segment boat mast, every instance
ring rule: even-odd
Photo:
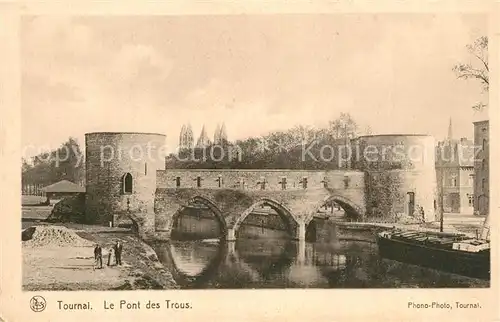
[[[440,232],[443,232],[444,226],[444,207],[443,188],[444,190],[443,184],[444,172],[444,168],[442,168],[439,172],[440,175],[437,177],[438,181],[438,191],[437,210],[440,222]]]
[[[440,232],[443,232],[444,228],[444,207],[443,202],[444,204],[443,191],[443,187],[441,187],[439,195],[439,206],[440,224]]]

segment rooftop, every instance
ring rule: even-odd
[[[51,185],[47,186],[42,189],[44,192],[55,193],[65,192],[66,193],[77,193],[86,192],[85,188],[67,180],[62,180]]]

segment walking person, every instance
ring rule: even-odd
[[[116,264],[118,265],[122,265],[121,259],[122,251],[123,248],[121,243],[119,241],[115,244],[114,249],[114,251],[116,260]]]
[[[102,269],[102,249],[100,245],[98,244],[97,243],[94,249],[95,267],[96,265],[98,269]]]

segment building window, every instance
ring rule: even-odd
[[[482,189],[485,189],[486,185],[486,179],[484,178],[483,177],[481,185]]]
[[[344,176],[344,181],[343,179],[344,183],[344,189],[347,189],[349,186],[349,182],[350,180],[348,176],[346,176],[348,175]]]
[[[126,173],[122,178],[122,192],[125,194],[131,194],[133,190],[133,179],[131,174],[130,173]]]
[[[475,175],[471,174],[469,176],[469,186],[473,186],[474,180],[474,176]]]
[[[452,178],[452,185],[453,187],[457,187],[457,180],[454,176],[454,178]]]
[[[473,207],[474,205],[474,196],[475,195],[471,194],[466,195],[468,196],[468,201],[469,207]]]
[[[487,140],[485,139],[483,139],[482,145],[482,149],[485,150],[486,148]]]
[[[481,165],[482,170],[485,170],[486,162],[485,158],[484,160],[483,158]]]
[[[181,185],[181,180],[180,176],[177,176],[175,180],[176,182],[176,186],[178,189]]]
[[[261,177],[259,182],[257,184],[261,185],[260,186],[260,189],[263,190],[267,189],[266,188],[266,181],[265,177]]]
[[[144,168],[144,174],[147,175],[147,163],[145,163]]]
[[[219,177],[215,180],[218,182],[218,186],[219,188],[222,187],[223,181],[222,176],[220,175],[217,176]]]
[[[201,182],[202,180],[201,176],[197,176],[195,180],[196,180],[197,189],[198,188],[202,187],[201,186]]]
[[[303,177],[301,181],[299,183],[303,184],[302,185],[302,188],[305,189],[307,189],[308,182],[308,178],[307,177]]]
[[[286,177],[282,177],[281,181],[279,182],[281,185],[282,190],[286,190],[287,182],[287,181]]]

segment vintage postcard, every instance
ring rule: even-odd
[[[101,3],[90,6],[34,4],[6,5],[2,12],[12,29],[0,31],[6,59],[1,70],[9,105],[2,123],[2,155],[9,170],[2,178],[2,201],[8,222],[2,228],[2,266],[0,318],[8,321],[125,320],[299,320],[330,321],[353,320],[443,320],[495,321],[498,317],[498,252],[495,154],[498,146],[495,137],[498,102],[498,6],[495,2],[405,3],[394,1],[379,4],[346,2],[321,6],[219,2],[185,5],[138,3],[122,6]]]

